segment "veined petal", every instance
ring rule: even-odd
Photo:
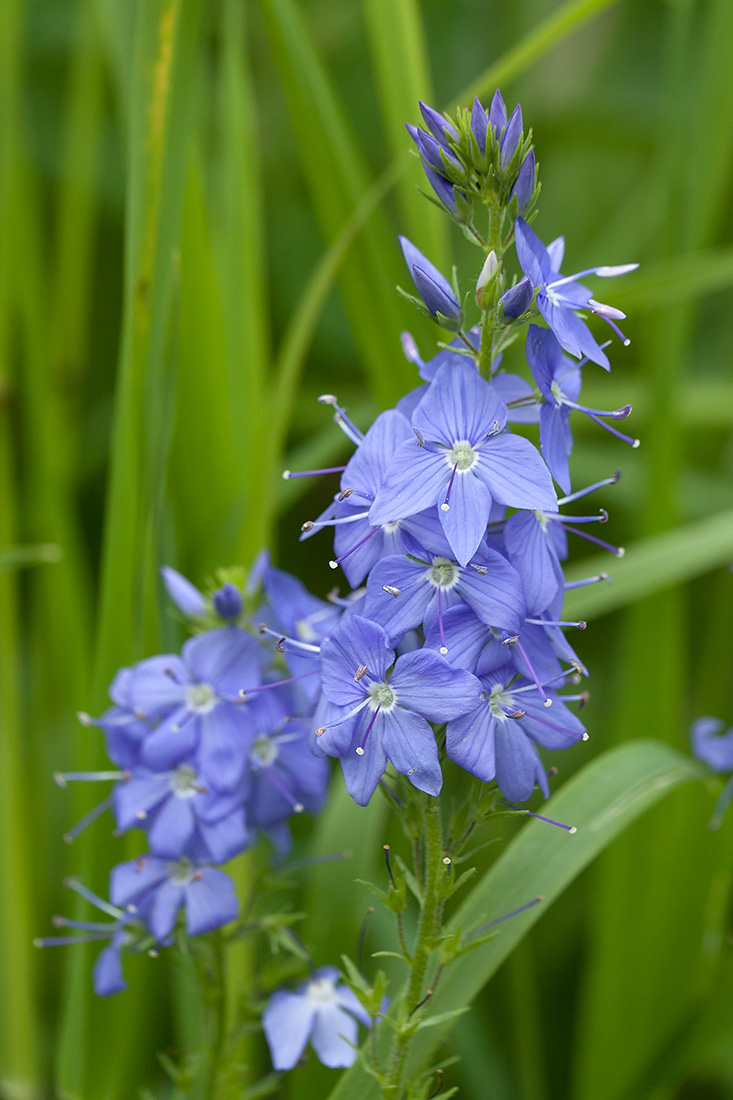
[[[569,423],[570,409],[544,404],[540,411],[540,444],[543,457],[555,480],[565,494],[571,491],[569,467],[569,457],[573,447],[573,438]]]
[[[432,722],[444,722],[466,712],[480,696],[481,687],[477,679],[464,669],[454,668],[440,655],[430,650],[423,649],[408,653],[398,658],[390,683],[397,697],[398,706],[417,713]]]
[[[246,711],[247,705],[221,703],[210,712],[199,716],[201,735],[197,758],[198,768],[206,786],[211,786],[222,791],[232,790],[241,781],[251,741],[251,734],[248,728]]]
[[[527,440],[521,436],[503,433],[486,440],[481,449],[480,458],[474,469],[477,477],[484,481],[496,502],[515,508],[527,508],[557,511],[557,498],[549,472],[536,448]]]
[[[155,773],[139,770],[128,779],[116,785],[113,793],[115,818],[119,829],[123,831],[140,826],[139,812],[147,814],[170,794],[170,773]]]
[[[496,780],[506,798],[513,802],[522,802],[531,797],[537,777],[538,770],[542,770],[542,766],[533,744],[519,727],[516,720],[496,721],[495,729]]]
[[[448,609],[443,615],[443,632],[441,636],[438,618],[433,609],[425,621],[425,647],[435,651],[441,649],[444,640],[448,652],[445,659],[454,667],[463,668],[474,673],[479,656],[491,636],[489,629],[467,604],[462,603]]]
[[[496,722],[487,703],[482,701],[476,707],[466,714],[448,723],[446,731],[446,751],[449,758],[455,763],[485,783],[492,781],[495,777],[496,767],[494,741],[494,730]]]
[[[291,1069],[296,1065],[305,1047],[314,1025],[317,1010],[315,1004],[302,995],[281,990],[273,994],[263,1014],[263,1026],[275,1071],[285,1071]]]
[[[383,681],[387,670],[394,661],[394,652],[391,648],[385,629],[376,623],[359,615],[349,615],[341,621],[330,637],[324,641],[321,650],[323,693],[329,701],[341,706],[349,706],[364,698],[368,681]],[[355,678],[358,669],[366,665],[367,672],[356,683]]]
[[[372,524],[382,524],[413,515],[437,504],[444,496],[450,477],[451,470],[443,455],[423,447],[415,440],[402,443],[394,455],[386,478],[370,510],[369,519]]]
[[[475,365],[466,361],[455,364],[445,363],[438,369],[428,391],[413,415],[412,425],[426,440],[437,441],[451,448],[456,442],[466,440],[474,445],[498,424],[500,428],[506,423],[507,409],[496,391],[478,372]]]
[[[524,732],[543,748],[555,750],[566,749],[580,740],[585,732],[584,724],[562,702],[558,696],[553,695],[554,705],[548,709],[544,708],[539,699],[533,697],[527,698],[528,693],[522,699],[521,706],[527,717],[518,721]]]
[[[364,438],[347,465],[341,479],[342,488],[349,487],[374,497],[384,478],[391,458],[399,445],[407,440],[415,440],[408,419],[396,410],[392,409],[379,415],[367,432]]]
[[[417,714],[404,710],[398,706],[385,717],[382,743],[391,763],[402,774],[406,776],[415,787],[432,795],[439,795],[442,785],[442,776],[434,733],[428,722]]]
[[[108,996],[124,990],[129,986],[123,977],[120,953],[124,938],[124,932],[117,932],[113,938],[111,943],[102,950],[95,961],[92,972],[94,989],[95,994],[99,996]]]
[[[133,710],[147,717],[156,717],[166,713],[181,705],[184,701],[186,688],[190,682],[190,677],[181,659],[175,655],[159,655],[142,661],[133,668],[126,684],[127,705]]]
[[[167,861],[151,856],[145,855],[133,860],[127,861],[114,867],[110,874],[110,899],[113,905],[125,908],[130,904],[135,902],[144,894],[164,881],[168,874]]]
[[[537,615],[548,608],[562,581],[562,572],[558,576],[559,564],[552,550],[547,536],[533,512],[520,512],[513,515],[505,524],[505,541],[510,560],[520,576],[530,615]]]
[[[361,730],[357,730],[349,749],[340,759],[345,782],[348,792],[358,805],[367,806],[386,768],[388,761],[386,752],[382,743],[383,720],[378,716],[366,742],[363,755],[356,754],[356,748],[360,745],[362,736]]]
[[[527,223],[521,218],[517,218],[515,224],[515,237],[517,254],[520,265],[525,274],[529,275],[535,288],[540,286],[552,275],[552,264],[547,250],[541,241]]]
[[[177,859],[181,857],[194,831],[195,821],[190,800],[177,797],[172,793],[157,811],[147,831],[150,848],[154,855],[164,858]]]
[[[427,607],[434,593],[427,576],[428,567],[403,555],[396,555],[382,559],[373,569],[367,583],[367,597],[364,610],[365,616],[382,625],[393,640],[398,641],[409,630],[421,625]],[[398,594],[394,595],[384,590],[384,586],[398,590]]]
[[[198,744],[200,729],[200,716],[195,714],[192,718],[189,708],[183,707],[161,719],[159,725],[143,740],[141,748],[141,759],[144,765],[154,771],[167,771],[192,754]]]
[[[516,569],[497,551],[487,548],[476,557],[477,570],[470,565],[462,570],[457,588],[462,598],[483,622],[490,626],[500,627],[514,633],[519,632],[521,621],[526,613],[525,596],[521,579]]]
[[[225,863],[241,852],[250,844],[251,840],[246,824],[244,810],[238,809],[214,822],[207,822],[199,820],[197,826],[199,834],[207,850],[207,859],[217,863]]]
[[[175,927],[178,912],[184,903],[184,885],[167,880],[161,884],[152,897],[152,903],[147,918],[151,932],[158,942],[165,940]]]
[[[491,495],[486,485],[471,471],[464,472],[456,471],[451,490],[448,510],[441,509],[439,513],[441,525],[455,557],[462,566],[466,566],[474,556],[485,534],[492,503]]]
[[[236,696],[238,690],[244,686],[253,686],[260,683],[261,654],[259,645],[251,635],[234,626],[226,626],[213,630],[204,632],[189,639],[183,647],[183,656],[198,682],[212,684],[220,694]]]

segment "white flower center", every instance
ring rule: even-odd
[[[430,584],[435,587],[447,591],[455,587],[458,582],[460,571],[459,566],[455,563],[444,557],[436,557],[425,574]]]
[[[389,534],[394,533],[398,529],[400,522],[399,520],[396,520],[382,525],[382,530]]]
[[[188,765],[180,765],[172,774],[170,780],[170,786],[176,797],[183,798],[191,798],[197,793],[196,782],[196,774],[193,768]]]
[[[186,704],[188,708],[200,713],[207,713],[214,709],[218,701],[214,688],[209,684],[203,683],[189,685],[186,690]]]
[[[256,738],[252,746],[250,756],[252,761],[259,767],[267,767],[272,765],[277,758],[279,753],[278,745],[274,739],[266,735],[261,735]]]
[[[534,510],[534,514],[540,525],[542,531],[545,532],[549,525],[550,521],[548,515],[544,511],[540,510]]]
[[[169,863],[168,867],[170,881],[178,886],[187,883],[191,878],[193,865],[190,860],[184,857],[178,861]]]
[[[368,691],[368,705],[371,710],[375,711],[380,707],[382,713],[389,713],[394,707],[396,703],[396,697],[394,691],[386,682],[374,683],[369,684]]]
[[[457,466],[457,473],[464,473],[473,468],[477,462],[479,457],[478,453],[468,440],[461,440],[454,443],[453,447],[446,452],[446,460],[449,466],[452,468]]]
[[[559,404],[563,404],[566,395],[563,392],[559,382],[557,380],[553,380],[550,387],[552,395],[553,395]]]
[[[492,714],[496,719],[507,720],[507,716],[503,708],[514,710],[518,710],[516,702],[511,692],[507,691],[503,685],[495,685],[492,689],[488,701],[488,703]]]
[[[323,977],[313,979],[307,984],[306,995],[308,999],[319,1004],[325,1004],[331,1002],[335,999],[335,987],[334,982],[327,978]]]
[[[306,643],[313,643],[317,641],[317,634],[308,618],[297,620],[295,624],[295,632],[298,639]]]

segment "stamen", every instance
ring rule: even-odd
[[[390,851],[390,844],[384,844],[383,847],[384,854],[387,871],[391,884],[394,888],[396,886],[391,866],[389,853]]]
[[[600,573],[591,577],[571,582],[566,582],[565,587],[566,591],[580,588],[603,581],[604,582],[611,583],[611,577],[606,573]]]
[[[343,472],[347,466],[336,466],[338,467],[325,468],[313,470],[296,472],[288,470],[284,470],[282,474],[283,479],[288,479],[337,473]]]
[[[579,621],[575,622],[571,621],[554,621],[543,619],[528,618],[524,621],[532,624],[544,626],[563,627],[574,627],[580,630],[585,630],[587,626],[587,622],[583,621]]]
[[[566,406],[593,416],[610,417],[617,420],[626,418],[632,412],[632,406],[628,404],[617,410],[600,410],[590,408],[564,398],[562,402]]]
[[[355,707],[345,715],[340,718],[321,727],[315,729],[316,736],[322,736],[326,731],[349,720],[366,707],[370,700],[369,695]]]
[[[413,431],[417,439],[418,445],[423,448],[425,442],[424,438],[420,432],[417,429],[413,428]]]
[[[593,308],[592,312],[603,319],[616,334],[626,347],[630,346],[631,340],[625,336],[619,327],[611,317],[605,312],[597,308]],[[591,299],[588,304],[590,305],[594,300]],[[597,307],[600,303],[594,303]]]
[[[530,673],[530,677],[534,682],[545,707],[550,707],[552,704],[552,699],[548,698],[532,665],[526,652],[518,637],[512,638],[511,641],[507,638],[506,640],[508,644],[516,644],[524,659]]]
[[[638,449],[641,441],[637,438],[630,437],[620,432],[611,425],[602,420],[597,416],[592,413],[588,412],[589,418],[598,424],[608,432],[624,442],[628,443],[633,449]]]
[[[329,567],[332,569],[336,569],[340,563],[356,551],[360,547],[381,530],[381,525],[373,527],[367,535],[359,541],[346,552],[338,558],[329,561]]]
[[[279,793],[288,801],[292,808],[294,813],[298,814],[304,812],[304,805],[296,799],[278,777],[273,767],[265,767],[264,770],[268,778]]]
[[[113,795],[108,795],[105,799],[90,811],[68,832],[62,838],[68,843],[72,843],[84,830],[89,825],[104,813],[113,804]]]
[[[518,812],[538,819],[558,827],[566,831],[571,835],[577,832],[576,826],[569,826],[538,814],[521,807],[514,806],[509,803],[504,802],[500,803],[510,809]]]
[[[113,930],[108,922],[99,922],[76,920],[57,915],[52,917],[52,924],[56,927],[68,927],[82,931],[101,932],[111,935]]]
[[[442,511],[448,511],[450,507],[449,499],[458,466],[457,462],[453,468],[444,502],[440,506]]]
[[[268,635],[278,639],[279,644],[286,642],[291,646],[304,651],[306,653],[313,653],[320,654],[320,646],[309,644],[283,635],[279,632],[274,631],[263,623],[258,625],[258,633],[262,635]],[[281,648],[280,652],[284,652]]]
[[[239,697],[246,698],[250,695],[273,688],[281,686],[307,678],[318,673],[321,669],[316,669],[306,673],[279,681],[263,685],[250,689],[240,689],[238,692]]]
[[[382,586],[384,592],[396,598],[400,595],[401,590],[394,586],[386,585]]]
[[[375,710],[365,732],[360,745],[356,749],[357,755],[363,756],[365,751],[365,745],[372,728],[381,709],[381,702]]]
[[[324,394],[317,398],[319,403],[331,405],[335,410],[334,421],[354,443],[358,446],[364,438],[364,434],[356,427],[348,416],[346,409],[339,405],[337,397],[331,394]]]
[[[53,776],[54,782],[61,787],[65,787],[69,781],[95,781],[118,780],[129,779],[130,775],[129,771],[111,770],[110,771],[74,772],[56,772]]]
[[[367,672],[367,665],[359,665],[355,674],[354,679],[355,682],[359,682]]]
[[[562,514],[544,513],[550,517],[551,521],[563,523],[567,522],[584,523],[598,522],[603,523],[608,522],[608,512],[604,509],[600,509],[597,515],[578,516]]]
[[[124,914],[122,910],[101,898],[86,887],[77,879],[73,877],[67,877],[62,884],[72,890],[101,910],[116,919],[121,919]]]
[[[618,483],[621,477],[621,471],[619,470],[612,476],[558,499],[558,505],[561,506],[576,500],[587,495],[604,486]]]
[[[106,932],[93,932],[72,936],[67,936],[36,938],[33,941],[33,946],[40,948],[42,947],[57,946],[78,943],[96,942],[111,938],[115,931],[111,929]]]
[[[481,926],[473,931],[466,934],[461,938],[465,940],[477,935],[489,928],[501,923],[531,908],[544,900],[544,896],[540,895],[531,901],[512,911]]]
[[[305,532],[309,532],[315,529],[352,523],[365,518],[369,516],[369,511],[366,510],[349,516],[320,521],[306,521],[301,526],[301,530]]]
[[[576,534],[602,547],[620,558],[624,556],[626,550],[622,547],[616,547],[581,530],[572,526],[563,524],[566,530]]]

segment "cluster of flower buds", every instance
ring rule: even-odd
[[[221,926],[237,917],[238,905],[232,880],[218,868],[256,841],[259,829],[268,834],[280,854],[290,849],[289,817],[305,810],[316,813],[324,800],[328,779],[328,764],[309,750],[310,715],[318,686],[318,666],[311,643],[303,642],[290,667],[265,635],[286,630],[317,641],[339,615],[339,609],[311,596],[296,579],[273,568],[264,554],[250,577],[250,589],[267,593],[257,605],[256,626],[245,616],[243,592],[229,581],[207,598],[175,570],[163,568],[164,581],[174,603],[199,631],[185,643],[181,653],[153,656],[119,672],[109,690],[113,706],[96,720],[82,714],[83,723],[100,727],[104,734],[107,752],[117,771],[57,774],[60,785],[77,780],[114,781],[111,793],[69,834],[69,838],[109,807],[114,814],[118,835],[136,827],[145,831],[150,852],[114,868],[110,878],[110,904],[84,890],[88,898],[115,918],[114,925],[95,926],[56,918],[92,938],[113,937],[95,968],[95,989],[104,995],[124,988],[119,956],[121,948],[155,948],[169,941],[182,910],[187,934],[196,935]]]

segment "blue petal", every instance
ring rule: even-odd
[[[570,409],[544,404],[540,411],[540,440],[542,455],[555,480],[564,493],[570,493],[571,487],[569,468],[569,456],[572,451],[573,439],[569,423]]]
[[[211,684],[220,695],[235,697],[241,688],[258,685],[260,681],[261,655],[260,647],[253,637],[243,630],[233,626],[226,626],[196,635],[185,643],[182,653],[184,659],[194,674],[197,682]]]
[[[489,629],[466,604],[460,604],[448,609],[443,615],[443,635],[441,639],[438,619],[432,608],[430,616],[425,619],[425,646],[433,650],[438,650],[442,647],[444,638],[447,651],[446,659],[452,666],[466,669],[471,672],[475,672],[479,655],[491,637]]]
[[[146,855],[134,860],[127,861],[113,868],[110,875],[110,899],[113,905],[125,908],[138,899],[145,893],[165,880],[168,874],[167,861]]]
[[[184,615],[195,617],[203,615],[206,610],[206,601],[203,595],[194,585],[173,568],[163,565],[160,570],[163,581],[170,598]]]
[[[513,802],[525,801],[532,796],[538,771],[542,769],[542,764],[532,743],[519,727],[516,720],[496,721],[495,729],[496,780],[506,798]]]
[[[507,522],[505,528],[505,539],[510,561],[520,575],[530,615],[538,615],[549,607],[562,581],[562,574],[548,539],[535,515],[530,512],[520,512],[512,516]]]
[[[518,631],[526,610],[525,597],[521,579],[514,567],[499,552],[487,548],[482,550],[471,564],[462,571],[458,584],[458,589],[463,599],[483,622],[490,626],[500,627],[514,633]]]
[[[489,119],[490,123],[498,133],[507,125],[507,114],[504,101],[498,88],[494,94],[489,112]]]
[[[150,909],[147,915],[147,919],[150,930],[153,935],[159,942],[165,939],[173,930],[175,926],[179,909],[183,906],[185,897],[183,885],[167,880],[160,885],[153,895]]]
[[[206,848],[207,852],[206,859],[218,863],[223,863],[227,862],[246,848],[252,840],[247,829],[244,810],[239,809],[214,822],[198,821],[198,833]]]
[[[295,1066],[304,1050],[314,1024],[317,1010],[316,1005],[303,995],[280,990],[272,995],[263,1014],[263,1026],[275,1071],[287,1071]]]
[[[127,684],[127,696],[129,708],[149,718],[156,717],[169,712],[183,703],[187,686],[190,682],[190,677],[181,659],[175,655],[160,655],[144,660],[135,666]]]
[[[157,811],[152,822],[147,830],[150,847],[154,855],[165,858],[178,859],[183,855],[186,846],[193,835],[195,824],[191,800],[178,797],[171,792],[170,796]]]
[[[457,442],[467,440],[474,446],[489,432],[494,430],[497,422],[500,428],[506,423],[507,409],[492,386],[480,376],[474,365],[465,361],[457,364],[446,363],[438,369],[427,393],[413,415],[412,425],[426,440],[437,441],[450,448]]]
[[[381,729],[377,728],[379,721],[378,717],[366,743],[364,755],[357,755],[356,750],[361,741],[361,734],[358,730],[349,749],[340,759],[346,787],[350,795],[358,805],[367,806],[387,766],[387,755],[382,743]]]
[[[356,1047],[358,1036],[358,1026],[356,1020],[335,1003],[326,1003],[319,1006],[310,1038],[312,1045],[322,1065],[333,1068],[351,1066],[357,1057],[358,1051]]]
[[[467,714],[449,723],[446,730],[446,750],[448,757],[471,774],[486,783],[494,780],[496,768],[494,744],[494,730],[496,722],[487,703],[483,701]]]
[[[199,715],[201,733],[197,758],[198,770],[206,786],[211,786],[222,791],[230,791],[240,782],[246,765],[252,737],[247,722],[247,703],[241,705],[220,703],[211,712]]]
[[[438,795],[443,784],[434,732],[428,722],[418,715],[401,709],[398,705],[385,718],[382,742],[390,761],[398,772],[406,776],[415,787],[431,795]],[[407,660],[417,654],[409,654],[401,660]]]
[[[133,774],[130,778],[116,785],[113,795],[115,816],[118,829],[125,831],[131,828],[140,826],[139,812],[149,813],[171,793],[169,773],[153,773],[141,769]]]
[[[696,757],[705,763],[715,772],[724,772],[733,770],[733,728],[721,735],[724,724],[721,720],[711,717],[703,717],[696,720],[693,724],[691,732],[692,750]]]
[[[492,503],[491,495],[486,485],[470,471],[462,473],[457,470],[450,492],[449,510],[441,509],[439,514],[444,533],[458,562],[464,567],[473,558],[485,534]]]
[[[108,996],[124,990],[129,986],[123,977],[120,953],[124,938],[124,931],[115,934],[111,943],[101,951],[94,963],[92,974],[95,994],[99,996]]]
[[[557,498],[550,474],[535,447],[523,437],[511,434],[503,433],[487,440],[481,447],[479,460],[473,468],[474,472],[487,486],[494,500],[509,507],[539,509],[549,511],[557,511]]]
[[[416,439],[401,444],[394,455],[386,478],[370,510],[369,519],[373,525],[388,523],[423,511],[443,498],[450,478],[451,469],[442,455],[421,447]]]
[[[167,771],[192,754],[198,745],[200,731],[199,716],[194,714],[187,708],[182,708],[162,719],[160,723],[143,742],[141,749],[141,760],[150,769],[156,771]]]
[[[403,414],[393,409],[380,414],[369,429],[361,443],[348,463],[341,479],[342,488],[349,487],[371,499],[375,496],[384,479],[391,459],[399,444],[407,440],[414,441],[414,435],[409,422]]]
[[[479,149],[482,154],[485,152],[489,121],[487,112],[482,105],[478,97],[475,97],[472,108],[471,115],[471,129],[477,142]]]
[[[236,919],[239,911],[239,903],[235,890],[235,885],[231,878],[222,871],[211,867],[202,867],[191,881],[185,884],[186,928],[189,935],[199,935],[219,927]]]
[[[330,637],[324,641],[321,650],[323,693],[329,701],[340,706],[352,705],[364,697],[366,684],[372,680],[383,681],[387,670],[394,661],[394,652],[390,647],[387,635],[383,627],[368,619],[357,615],[352,615],[342,621]],[[365,665],[368,673],[357,683],[354,678],[357,670]]]
[[[397,697],[398,706],[417,713],[432,722],[441,723],[465,713],[480,697],[481,687],[477,679],[464,669],[454,668],[441,656],[430,650],[423,649],[406,654],[398,658],[390,683]]]
[[[529,275],[535,288],[545,283],[552,273],[552,265],[546,248],[528,224],[521,218],[517,218],[515,225],[515,234],[516,250],[520,265],[525,274]]]
[[[526,718],[518,720],[524,732],[543,748],[557,750],[566,749],[580,740],[585,732],[584,724],[561,702],[559,697],[553,693],[553,707],[545,708],[539,699],[532,696],[530,692],[522,695],[521,707],[525,712]]]
[[[385,627],[394,643],[401,638],[405,633],[421,624],[427,607],[435,591],[428,579],[428,567],[403,555],[396,555],[382,559],[373,569],[367,583],[367,598],[364,610],[366,616]],[[400,590],[396,596],[384,591],[384,585]]]
[[[525,400],[535,403],[513,408],[508,407],[507,421],[511,423],[533,424],[538,422],[540,405],[537,403],[534,389],[526,380],[517,375],[502,372],[494,375],[491,384],[503,402],[508,406],[510,402]]]
[[[557,368],[562,362],[562,351],[561,347],[552,331],[537,325],[529,324],[525,348],[526,357],[533,377],[540,391],[547,401],[555,403],[555,398],[552,391],[552,384],[557,375]]]
[[[506,169],[518,146],[523,127],[522,111],[520,105],[517,105],[509,118],[500,142],[500,166],[502,171]]]

